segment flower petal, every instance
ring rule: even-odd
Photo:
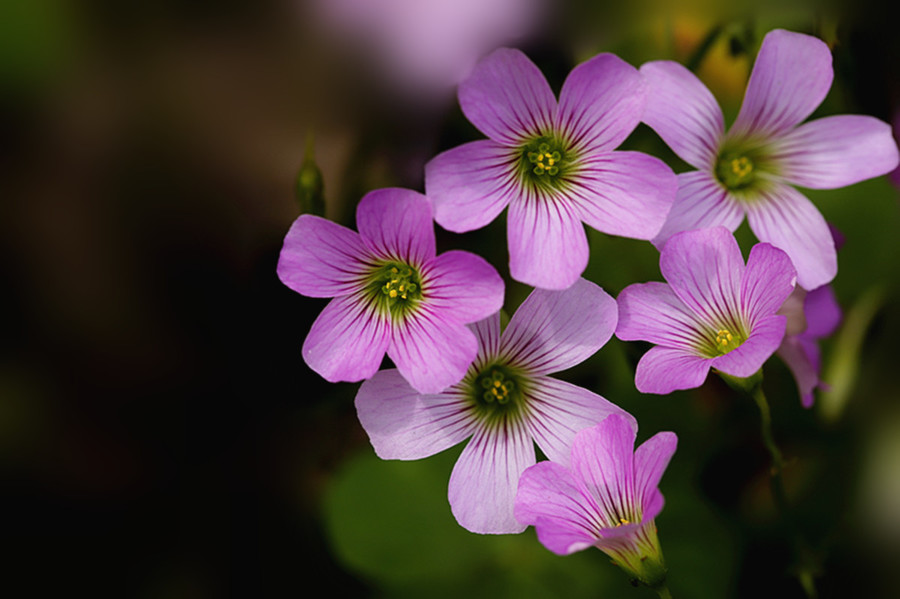
[[[348,381],[353,382],[371,377],[378,369],[388,346],[390,333],[387,321],[376,314],[369,304],[353,296],[345,296],[332,299],[314,322],[303,344],[302,354],[308,366],[330,382]]]
[[[759,240],[768,242],[786,252],[796,268],[799,284],[806,289],[813,289],[831,281],[837,273],[837,258],[833,238],[822,215],[810,201],[798,191],[785,184],[771,183],[771,187],[747,204],[749,225]]]
[[[671,169],[659,159],[639,152],[624,152],[612,152],[584,160],[578,173],[572,177],[569,198],[577,208],[580,218],[587,224],[597,230],[609,234],[637,239],[650,240],[660,232],[676,196],[678,181]]]
[[[781,250],[767,243],[759,243],[751,248],[741,285],[741,304],[743,313],[752,325],[757,319],[767,317],[780,309],[794,290],[796,279],[796,271],[787,255]]]
[[[710,360],[688,352],[682,349],[655,346],[643,355],[636,368],[635,381],[636,388],[643,393],[666,394],[676,390],[696,388],[703,384],[707,376],[710,365]]]
[[[365,263],[369,254],[358,233],[323,218],[311,215],[301,215],[292,225],[284,240],[277,267],[278,276],[285,285],[301,294],[312,297],[334,297],[351,293],[359,288],[359,279],[366,271]]]
[[[613,54],[605,53],[598,55],[574,68],[564,82],[560,95],[559,109],[556,116],[555,129],[563,133],[571,143],[571,150],[587,153],[611,151],[620,145],[631,133],[639,123],[646,99],[646,87],[637,69]]]
[[[721,109],[708,88],[684,66],[672,61],[654,61],[641,65],[640,72],[648,83],[647,102],[642,120],[656,132],[675,153],[689,164],[699,169],[710,170],[717,157],[720,142],[724,134],[724,121]]]
[[[494,267],[481,257],[465,251],[455,250],[443,253],[426,264],[422,271],[422,292],[432,312],[461,323],[475,322],[495,313],[502,308],[504,296],[504,282]]]
[[[507,231],[510,259],[510,275],[516,280],[532,286],[547,289],[565,289],[572,285],[583,272],[588,263],[589,253],[586,235],[581,221],[575,212],[575,208],[562,198],[542,196],[531,192],[510,204],[508,215]]]
[[[743,220],[745,208],[721,186],[708,171],[690,171],[677,175],[678,189],[675,200],[659,233],[652,241],[657,248],[661,248],[672,235],[684,231],[722,226],[734,232]]]
[[[824,286],[808,292],[804,305],[804,311],[808,325],[802,337],[817,339],[831,335],[840,323],[842,316],[841,310],[831,286]]]
[[[765,36],[752,71],[741,109],[728,137],[771,137],[787,131],[807,118],[824,99],[831,86],[833,75],[831,54],[826,44],[819,39],[811,36],[782,30],[773,30]]]
[[[534,290],[521,305],[511,319],[501,338],[501,353],[513,364],[536,374],[547,374],[565,369],[580,363],[592,355],[609,340],[615,330],[617,319],[616,301],[598,286],[580,277],[569,289],[562,291]]]
[[[459,84],[458,96],[461,109],[471,123],[489,138],[507,145],[516,145],[527,137],[536,137],[548,130],[552,123],[557,104],[555,96],[540,70],[521,51],[507,48],[499,48],[479,62],[468,79]]]
[[[708,362],[711,367],[736,377],[748,377],[756,373],[778,348],[784,338],[786,323],[786,317],[782,315],[773,315],[756,323],[747,339],[738,347],[726,354],[713,358]]]
[[[456,322],[443,320],[441,316],[420,305],[417,312],[396,323],[387,352],[405,379],[420,393],[437,393],[458,382],[462,379],[477,353],[477,340],[471,330]]]
[[[661,253],[660,270],[676,295],[705,322],[713,326],[720,326],[733,322],[739,314],[739,302],[741,282],[745,267],[739,246],[733,235],[723,227],[689,231],[676,234],[667,241]]]
[[[411,263],[417,267],[435,256],[435,238],[430,201],[423,195],[411,190],[399,188],[386,188],[372,191],[365,195],[358,204],[356,214],[357,227],[364,241],[374,251],[384,257]]]
[[[806,408],[810,408],[814,402],[814,396],[813,392],[819,384],[819,371],[808,354],[801,339],[794,337],[785,337],[776,354],[784,361],[791,371],[795,379],[801,399],[801,404]]]
[[[569,465],[572,444],[577,433],[586,428],[594,426],[612,414],[618,414],[624,417],[637,429],[637,423],[633,417],[622,409],[604,398],[588,390],[564,381],[548,377],[537,377],[531,381],[531,389],[529,395],[527,425],[531,435],[544,453],[550,460],[565,465]]]
[[[782,176],[791,183],[812,189],[834,189],[888,173],[898,165],[898,148],[893,138],[890,125],[871,116],[853,115],[839,115],[820,119],[801,125],[777,140],[774,145],[772,158],[777,161]]]
[[[662,507],[662,502],[656,500],[659,483],[677,446],[677,436],[671,432],[659,432],[638,447],[634,454],[635,484],[635,492],[641,503],[642,511],[642,520],[645,521],[656,517]]]
[[[518,183],[514,180],[515,166],[515,156],[511,155],[510,149],[490,140],[480,140],[462,145],[444,152],[431,159],[425,166],[425,184],[426,194],[433,202],[435,220],[445,229],[455,232],[465,232],[483,227],[495,219],[503,210],[512,198],[521,193]]]
[[[396,369],[378,371],[373,377],[363,382],[355,398],[355,404],[360,422],[366,432],[377,455],[383,459],[415,460],[433,455],[461,442],[473,433],[475,424],[466,400],[461,394],[451,391],[438,394],[421,394],[411,387]]]
[[[620,339],[628,341],[641,340],[694,353],[703,344],[703,337],[699,331],[701,326],[696,315],[681,301],[668,284],[657,282],[649,282],[641,284],[632,284],[622,290],[617,299],[619,314],[616,336]]]
[[[560,464],[544,461],[528,468],[521,476],[515,502],[515,517],[522,524],[535,526],[539,541],[549,550],[559,555],[567,555],[591,546],[598,537],[594,514],[590,510],[590,501],[583,495],[570,470]]]
[[[476,432],[456,463],[450,478],[448,496],[452,511],[460,525],[472,532],[486,534],[504,534],[522,532],[526,526],[518,522],[514,516],[514,505],[519,478],[527,467],[536,464],[533,443],[522,424],[512,421],[502,428],[484,427]]]
[[[500,350],[501,329],[500,326],[500,311],[486,318],[475,323],[469,324],[468,327],[475,334],[478,341],[478,352],[475,361],[478,363],[485,363],[497,356]]]

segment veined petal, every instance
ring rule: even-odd
[[[477,341],[473,332],[458,322],[442,320],[441,316],[420,305],[416,312],[405,316],[402,321],[395,323],[387,353],[405,379],[420,393],[437,393],[458,382],[462,379],[477,353]]]
[[[634,457],[635,481],[635,491],[642,508],[642,520],[646,521],[657,516],[662,507],[662,502],[653,500],[658,493],[658,485],[677,447],[677,436],[671,432],[660,432],[646,441],[635,450]]]
[[[363,382],[355,398],[355,404],[360,422],[366,432],[377,455],[383,459],[413,460],[431,456],[459,443],[472,434],[476,426],[466,399],[459,393],[453,390],[437,394],[421,394],[411,387],[397,370],[391,369],[378,372],[371,378]]]
[[[366,270],[365,262],[370,253],[363,243],[358,233],[323,218],[311,215],[301,215],[292,225],[284,240],[277,267],[278,276],[285,285],[301,294],[312,297],[332,297],[349,294],[359,289],[359,280]]]
[[[350,296],[343,296],[332,299],[315,320],[303,344],[302,354],[308,366],[330,382],[348,381],[353,382],[371,377],[378,369],[388,346],[390,333],[388,324],[384,317],[380,316],[361,298]]]
[[[619,312],[619,320],[615,335],[620,339],[628,341],[642,340],[695,353],[702,344],[701,324],[696,315],[681,301],[668,284],[657,282],[631,284],[620,292],[617,301]]]
[[[708,88],[692,73],[682,65],[671,61],[654,61],[641,65],[640,72],[648,83],[647,102],[642,120],[655,131],[678,156],[694,167],[703,170],[710,170],[716,158],[724,132],[724,121],[721,109]]]
[[[745,210],[741,204],[723,188],[710,172],[702,171],[690,171],[677,175],[678,189],[675,200],[659,233],[651,242],[659,249],[672,235],[684,231],[722,226],[733,232],[737,229],[744,217]]]
[[[571,190],[567,195],[577,208],[580,218],[588,225],[601,232],[630,238],[648,240],[653,238],[659,233],[675,199],[678,186],[677,178],[670,168],[660,160],[639,152],[622,151],[587,158],[581,163],[579,171],[571,178]]]
[[[683,349],[656,346],[647,351],[639,361],[636,369],[635,382],[636,388],[643,393],[666,394],[676,390],[689,389],[701,386],[705,380],[710,367],[710,360],[691,353]]]
[[[571,143],[572,150],[586,153],[611,151],[620,145],[631,133],[640,121],[646,97],[645,85],[637,69],[613,54],[605,53],[598,55],[574,68],[564,82],[560,95],[559,109],[556,115],[555,129],[561,132]]]
[[[711,359],[708,365],[721,371],[736,377],[748,377],[756,373],[778,348],[783,339],[786,325],[786,317],[782,315],[773,315],[755,324],[748,337],[742,344],[728,353]]]
[[[798,282],[804,289],[813,289],[831,281],[837,273],[837,258],[833,238],[822,215],[808,199],[795,189],[785,184],[772,182],[768,188],[747,204],[749,225],[759,240],[770,243],[786,252],[797,271]]]
[[[411,190],[399,188],[385,188],[370,192],[361,199],[357,207],[356,215],[357,227],[364,241],[373,251],[382,256],[420,265],[435,256],[435,239],[431,205],[426,196]]]
[[[739,303],[741,283],[745,267],[739,246],[733,235],[724,226],[715,228],[683,232],[675,235],[668,240],[661,253],[660,270],[678,297],[707,323],[719,326],[733,322],[739,313]]]
[[[458,96],[461,109],[471,123],[489,138],[508,145],[516,145],[524,138],[538,136],[551,126],[557,104],[555,96],[540,70],[521,51],[507,48],[499,48],[479,62],[468,79],[459,84]]]
[[[531,191],[511,203],[508,213],[507,231],[510,259],[510,274],[514,279],[532,286],[547,289],[566,289],[574,283],[587,266],[589,255],[587,239],[582,222],[569,202],[563,198],[540,194]]]
[[[514,516],[514,506],[517,487],[522,472],[535,463],[533,442],[520,422],[510,420],[493,427],[484,426],[478,430],[462,453],[451,474],[448,496],[452,511],[460,525],[472,532],[486,534],[498,534],[517,533],[525,530],[525,525],[519,523]]]
[[[501,353],[512,364],[526,369],[535,374],[548,374],[576,365],[592,355],[609,340],[615,330],[617,321],[616,301],[598,286],[580,277],[569,289],[562,291],[535,289],[515,312],[501,338]]]
[[[422,271],[422,288],[431,312],[461,323],[475,322],[495,313],[502,309],[504,294],[504,282],[494,267],[481,257],[465,251],[453,250],[439,255],[425,265]]]
[[[806,119],[825,98],[831,86],[833,75],[831,54],[826,44],[817,38],[807,35],[776,29],[765,36],[751,74],[741,109],[729,136],[772,137],[785,132]]]
[[[775,141],[772,157],[777,163],[781,174],[787,181],[804,187],[816,189],[835,189],[888,173],[898,165],[898,148],[893,138],[890,125],[871,116],[855,115],[839,115],[820,119],[801,125]]]
[[[455,232],[463,232],[481,228],[494,220],[514,197],[521,193],[520,185],[515,179],[516,157],[509,148],[491,140],[480,140],[462,145],[444,152],[431,159],[425,166],[425,184],[426,194],[433,202],[435,220],[445,229]]]
[[[782,251],[767,243],[755,244],[751,249],[741,285],[741,304],[743,313],[752,325],[758,318],[767,317],[779,310],[794,290],[796,279],[796,271],[787,255]]]
[[[600,534],[595,514],[590,511],[590,501],[581,491],[570,470],[559,464],[548,461],[543,461],[525,470],[520,479],[515,504],[515,517],[522,524],[535,526],[539,541],[551,551],[559,555],[567,555],[591,546]]]
[[[478,341],[478,352],[475,361],[480,364],[489,361],[499,354],[500,348],[501,331],[500,324],[500,315],[499,311],[492,315],[475,323],[469,324],[468,328],[473,331]]]
[[[572,444],[577,433],[586,428],[594,426],[612,414],[618,414],[627,419],[636,431],[637,423],[632,416],[619,407],[591,391],[564,381],[548,377],[537,377],[530,381],[531,387],[526,422],[530,434],[544,453],[550,460],[569,466]]]

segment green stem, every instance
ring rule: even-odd
[[[672,596],[667,586],[663,585],[655,589],[660,598],[661,599],[672,599]]]

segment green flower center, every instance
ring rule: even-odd
[[[370,295],[381,308],[394,314],[402,313],[411,309],[419,302],[422,296],[420,276],[416,269],[409,265],[401,262],[388,262],[378,267],[373,273],[369,283],[366,287]]]
[[[520,170],[522,179],[535,186],[558,186],[562,183],[561,179],[566,173],[570,164],[567,155],[565,144],[559,139],[549,136],[542,136],[525,143],[520,149]]]
[[[522,376],[509,367],[499,364],[492,364],[477,370],[470,380],[470,399],[480,414],[484,417],[492,419],[515,414],[523,404],[523,380]]]
[[[746,339],[746,335],[737,327],[728,328],[723,327],[716,330],[713,337],[713,332],[711,331],[707,339],[706,347],[704,347],[704,353],[711,358],[727,354],[741,345]]]
[[[716,164],[715,171],[717,179],[728,189],[734,191],[740,190],[746,188],[755,182],[758,168],[752,159],[748,155],[735,152],[727,152],[720,155]]]

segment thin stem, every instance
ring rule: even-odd
[[[667,586],[663,585],[655,589],[660,599],[672,599],[672,596]]]

